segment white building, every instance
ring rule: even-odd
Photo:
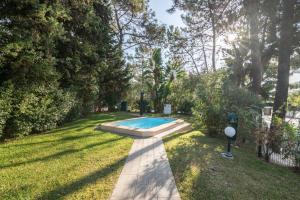
[[[300,91],[300,69],[296,69],[298,70],[295,70],[290,73],[289,82],[290,86],[289,93],[294,93],[292,92]],[[297,88],[293,88],[296,86],[298,86]]]
[[[296,92],[300,92],[300,69],[296,69],[298,70],[295,70],[290,73],[289,82],[290,86],[289,90],[289,94]],[[286,122],[287,120],[290,124],[291,123],[296,126],[299,126],[300,114],[300,112],[292,113],[294,112],[287,112],[286,117]],[[263,113],[263,119],[267,126],[269,127],[271,123],[272,107],[268,106],[264,108]]]

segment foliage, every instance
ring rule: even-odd
[[[183,38],[179,35],[175,29],[175,36],[179,36],[174,46],[178,48],[178,53],[186,55],[190,60],[195,71],[199,74],[200,70],[207,71],[210,69],[214,71],[216,70],[216,56],[218,49],[221,45],[217,45],[219,37],[235,16],[235,13],[239,6],[240,1],[218,0],[210,1],[212,0],[173,0],[172,8],[168,10],[171,13],[177,10],[177,9],[183,11],[182,18],[186,26],[183,30],[185,34]]]
[[[132,77],[132,74],[130,65],[126,65],[122,59],[121,60],[121,55],[117,54],[118,59],[114,59],[108,62],[109,67],[106,67],[103,73],[99,74],[99,92],[97,102],[99,106],[108,106],[109,110],[113,111],[114,107],[115,106],[124,98],[126,93],[124,93],[128,90],[129,86],[129,81]]]
[[[110,6],[101,0],[83,1],[39,1],[14,0],[0,2],[0,83],[1,87],[0,102],[3,107],[1,111],[0,136],[11,137],[20,136],[43,131],[53,128],[59,124],[72,119],[84,116],[102,106],[114,107],[122,97],[127,88],[130,77],[130,70],[125,63],[122,51],[117,46],[111,26],[112,20]]]
[[[163,104],[163,97],[167,91],[164,89],[166,89],[165,74],[165,67],[163,64],[161,48],[156,48],[151,51],[151,56],[148,61],[145,65],[143,71],[141,75],[142,76],[141,78],[147,89],[147,92],[150,93],[150,98],[153,104],[153,109],[154,107],[155,112],[162,112]]]
[[[14,107],[11,113],[12,116],[8,119],[6,126],[6,132],[7,136],[12,137],[26,135],[33,132],[34,133],[40,132],[54,128],[61,122],[65,119],[64,118],[73,106],[75,101],[74,96],[69,93],[62,90],[58,90],[54,87],[50,88],[41,85],[37,87],[33,87],[29,89],[19,90],[15,91],[13,102]]]
[[[250,136],[252,131],[258,124],[256,119],[259,115],[260,111],[260,101],[258,97],[249,91],[243,88],[238,87],[234,84],[229,81],[225,71],[221,71],[204,75],[200,77],[196,92],[196,105],[193,110],[193,114],[195,115],[197,123],[202,127],[207,129],[208,133],[211,135],[221,134],[223,130],[227,123],[227,114],[231,112],[235,112],[238,116],[238,136],[240,139],[244,139]]]
[[[168,102],[171,103],[174,112],[178,112],[186,114],[191,114],[195,103],[195,85],[197,85],[197,80],[198,80],[195,76],[191,75],[187,76],[184,76],[181,78],[176,79],[171,85],[170,88],[170,94],[168,98]]]
[[[284,158],[287,158],[291,156],[295,156],[296,160],[298,163],[298,165],[296,166],[300,167],[299,163],[300,159],[300,152],[299,145],[300,139],[298,133],[298,128],[293,125],[294,124],[288,123],[284,123],[282,141],[281,145],[282,151],[283,155],[284,153]]]
[[[171,103],[173,107],[173,110],[177,111],[178,101],[185,101],[184,99],[180,99],[179,96],[182,97],[181,94],[189,95],[187,90],[183,93],[178,91],[184,87],[179,86],[184,83],[182,79],[186,76],[186,72],[184,71],[182,61],[177,57],[171,57],[165,64],[162,58],[162,50],[159,48],[150,49],[150,58],[145,61],[143,60],[141,64],[137,63],[136,62],[134,66],[135,70],[141,70],[141,73],[136,72],[135,74],[134,81],[132,81],[131,88],[127,95],[127,99],[129,103],[133,108],[138,109],[136,102],[140,100],[140,92],[144,90],[145,98],[149,100],[149,106],[157,112],[162,112],[163,108],[163,104]],[[188,112],[189,108],[183,108],[184,106],[180,109],[184,109]],[[186,77],[185,81],[189,80]],[[187,87],[187,84],[184,85]]]
[[[118,48],[123,50],[130,49],[134,47],[141,48],[148,48],[153,45],[159,45],[164,42],[165,25],[158,23],[155,15],[154,11],[149,8],[149,1],[143,0],[117,0],[111,1],[112,5],[112,9],[111,9],[113,13],[112,18],[113,21],[112,26],[113,34],[117,41]]]
[[[139,111],[140,99],[140,94],[142,90],[142,85],[140,81],[138,81],[132,80],[130,83],[129,88],[126,94],[126,100],[128,103],[128,107],[130,111],[134,111],[137,112]],[[145,99],[149,99],[148,95],[146,93],[144,96]]]
[[[271,120],[273,120],[271,127],[268,129],[258,129],[257,132],[259,134],[260,138],[260,142],[265,145],[265,158],[268,162],[272,153],[278,153],[282,154],[284,159],[291,158],[295,158],[297,168],[298,167],[300,167],[300,146],[299,128],[289,121],[284,121],[280,118],[279,117],[275,117]]]
[[[297,92],[290,94],[288,98],[288,101],[289,111],[296,111],[300,109],[300,92]]]
[[[199,84],[197,84],[196,95],[196,99],[195,106],[193,110],[194,115],[197,123],[200,127],[207,128],[209,134],[214,135],[221,132],[224,127],[226,123],[226,115],[225,110],[223,106],[224,105],[222,93],[222,85],[226,77],[225,77],[224,73],[211,73],[201,77],[199,80]]]
[[[262,106],[262,102],[260,97],[254,94],[250,91],[244,88],[240,88],[229,82],[230,83],[225,83],[223,90],[223,98],[225,113],[231,112],[235,112],[238,116],[238,133],[241,139],[249,138],[247,139],[253,138],[252,132],[256,127],[260,126],[260,120],[259,122]]]
[[[0,115],[0,141],[3,137],[3,130],[5,126],[7,120],[10,116],[12,108],[12,96],[13,86],[11,83],[7,83],[0,87],[0,108],[1,106]]]
[[[163,71],[161,49],[154,49],[150,61],[150,69],[145,71],[145,77],[147,81],[148,79],[148,83],[147,83],[152,89],[151,94],[152,92],[152,99],[154,104],[154,108],[155,112],[161,112],[162,110],[162,99],[163,79]],[[151,81],[153,85],[151,86]]]

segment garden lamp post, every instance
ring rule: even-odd
[[[142,72],[141,76],[142,74],[142,79],[141,83],[142,89],[140,93],[140,116],[142,116],[144,112],[144,93],[143,89],[144,81],[144,69],[143,71],[144,63],[144,59],[142,62]]]
[[[227,148],[227,152],[223,153],[221,153],[221,156],[228,159],[233,159],[233,156],[231,152],[231,142],[232,138],[236,135],[236,131],[233,127],[229,126],[225,128],[224,131],[224,132],[227,137],[228,141]]]
[[[144,92],[142,91],[141,90],[140,97],[140,116],[142,116],[144,112],[144,99],[143,101],[144,96]]]
[[[231,127],[235,129],[236,133],[231,139],[232,141],[236,141],[237,136],[238,120],[238,115],[236,113],[232,112],[230,113],[228,113],[227,117],[228,125]]]

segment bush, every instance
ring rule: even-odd
[[[219,73],[210,74],[204,75],[200,78],[196,90],[196,95],[195,106],[192,110],[196,120],[196,124],[203,128],[207,129],[208,133],[213,136],[220,132],[224,127],[226,122],[226,118],[225,111],[223,104],[224,104],[222,96],[222,86],[224,79],[224,75]]]
[[[146,100],[144,99],[142,104],[144,108],[144,112],[147,113],[151,113],[151,108],[152,110],[151,103],[149,100]],[[135,103],[136,106],[133,108],[138,111],[140,110],[140,104],[141,104],[140,100],[137,100]]]
[[[10,83],[6,83],[1,87],[0,88],[0,126],[0,140],[2,140],[4,136],[3,134],[3,130],[5,126],[7,119],[10,117],[12,109],[12,99],[13,85]]]
[[[176,112],[180,111],[181,113],[188,114],[192,114],[192,107],[193,109],[195,103],[194,100],[195,87],[197,80],[196,82],[195,78],[190,75],[191,76],[185,77],[181,78],[183,79],[178,79],[172,83],[171,88],[170,87],[171,92],[168,98],[167,97],[168,102],[170,102],[172,106],[172,109]]]
[[[188,114],[192,114],[192,109],[194,106],[194,99],[193,99],[186,97],[182,99],[181,100],[177,105],[177,111],[180,111],[181,113]]]
[[[223,71],[217,71],[219,72],[203,75],[199,80],[199,84],[197,85],[195,107],[192,109],[197,123],[200,127],[205,128],[210,135],[214,136],[218,134],[223,134],[224,127],[227,126],[227,114],[231,112],[237,113],[239,119],[238,124],[238,137],[244,139],[252,135],[249,133],[258,125],[257,121],[257,117],[260,116],[260,99],[255,95],[246,89],[238,87],[231,82]]]
[[[251,134],[253,130],[259,126],[260,117],[261,115],[262,103],[260,97],[254,94],[250,91],[245,88],[238,87],[230,82],[224,84],[223,90],[224,104],[224,108],[226,113],[230,112],[234,112],[238,115],[239,119],[238,124],[238,130],[239,138],[244,140],[245,139],[251,139],[255,136]]]
[[[14,108],[12,112],[11,116],[8,121],[8,125],[6,126],[6,130],[9,137],[17,137],[29,134],[33,132],[40,132],[54,128],[61,122],[73,106],[74,104],[74,97],[69,93],[62,90],[56,89],[56,87],[36,86],[28,90],[19,90],[15,91],[14,102]]]
[[[298,169],[300,166],[300,138],[298,134],[299,130],[294,124],[283,120],[275,116],[273,119],[271,128],[267,129],[263,128],[259,129],[256,131],[259,137],[261,145],[263,145],[265,157],[266,161],[270,161],[270,157],[272,153],[278,153],[283,155],[283,159],[291,158],[295,160],[295,165]]]

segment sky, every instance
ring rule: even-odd
[[[171,0],[150,0],[149,4],[151,9],[156,12],[156,17],[158,20],[160,22],[164,24],[169,25],[180,26],[180,27],[184,26],[180,16],[182,13],[182,11],[176,11],[175,13],[169,14],[166,10],[170,9],[172,7],[173,1]]]
[[[166,11],[171,8],[173,4],[173,0],[150,0],[149,3],[150,8],[155,12],[158,22],[162,23],[162,24],[178,26],[179,27],[185,27],[185,25],[182,20],[181,17],[181,16],[185,12],[178,10],[171,14]],[[216,62],[217,67],[221,67],[224,66],[224,61],[222,60],[222,56],[221,54],[219,55],[220,54],[216,55],[217,63]]]
[[[181,15],[183,12],[177,10],[175,13],[169,14],[166,10],[170,9],[172,7],[173,1],[171,0],[150,0],[149,5],[152,10],[155,11],[156,17],[157,18],[159,22],[168,25],[172,25],[176,26],[183,27],[185,26],[181,19]],[[290,77],[290,83],[300,82],[300,73],[293,73]]]

